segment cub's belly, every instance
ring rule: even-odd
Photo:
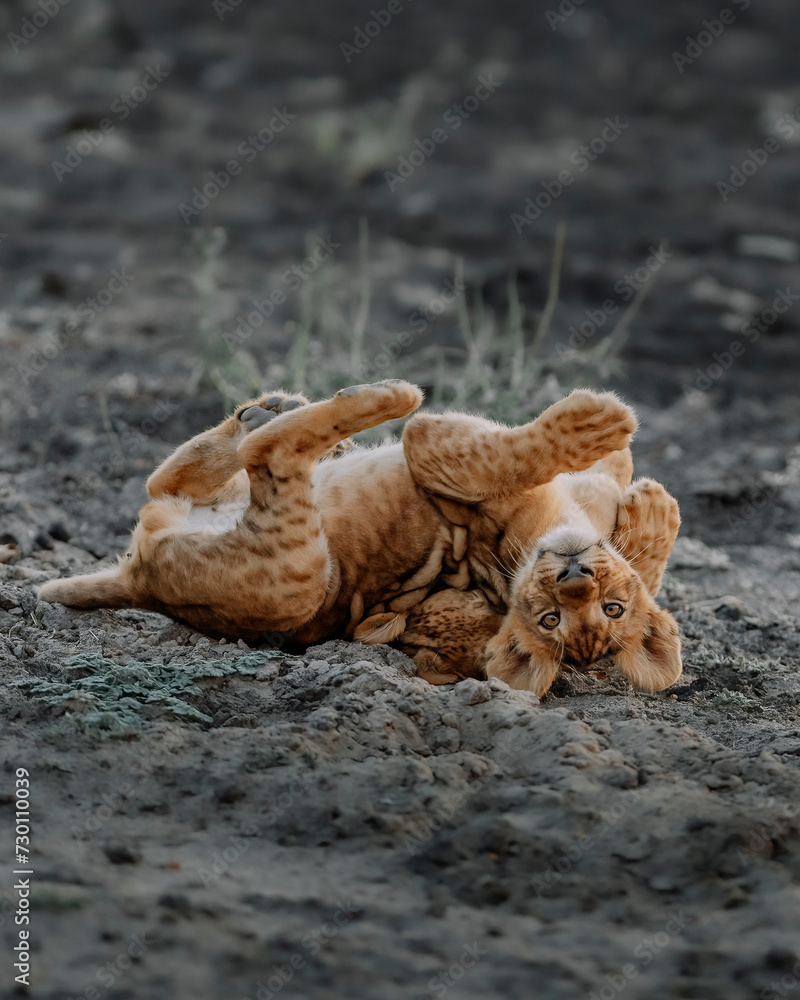
[[[452,534],[435,507],[412,480],[400,445],[352,453],[320,464],[315,472],[315,497],[331,553],[332,578],[325,604],[313,621],[297,635],[300,642],[335,636],[351,636],[357,624],[374,606],[385,602],[409,607],[425,596],[442,571],[442,566],[452,542]]]

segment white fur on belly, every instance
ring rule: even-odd
[[[189,505],[185,512],[176,516],[170,527],[170,531],[189,533],[205,533],[219,535],[225,534],[233,530],[241,521],[247,508],[247,504],[229,502],[217,504],[213,507]]]

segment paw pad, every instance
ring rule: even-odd
[[[238,415],[239,419],[249,431],[261,426],[280,414],[292,411],[308,403],[303,397],[291,397],[286,395],[276,394],[263,399],[258,403],[242,410]]]
[[[277,416],[276,412],[264,409],[260,406],[252,406],[242,411],[239,415],[239,419],[248,431],[252,430],[263,425]]]

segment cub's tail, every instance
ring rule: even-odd
[[[133,596],[123,575],[116,566],[96,573],[45,582],[39,589],[38,596],[40,600],[51,603],[59,603],[67,606],[84,609],[101,608],[121,608],[134,606]]]

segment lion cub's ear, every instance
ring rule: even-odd
[[[511,630],[506,627],[487,643],[486,650],[485,671],[488,678],[495,677],[505,682],[512,688],[531,691],[541,697],[549,690],[557,676],[559,665],[556,660],[544,654],[540,656],[534,656],[521,650],[517,643]]]
[[[629,648],[621,650],[615,657],[615,663],[635,686],[645,691],[661,691],[675,683],[682,673],[681,644],[677,625],[670,613],[653,605],[649,611],[640,635]]]

